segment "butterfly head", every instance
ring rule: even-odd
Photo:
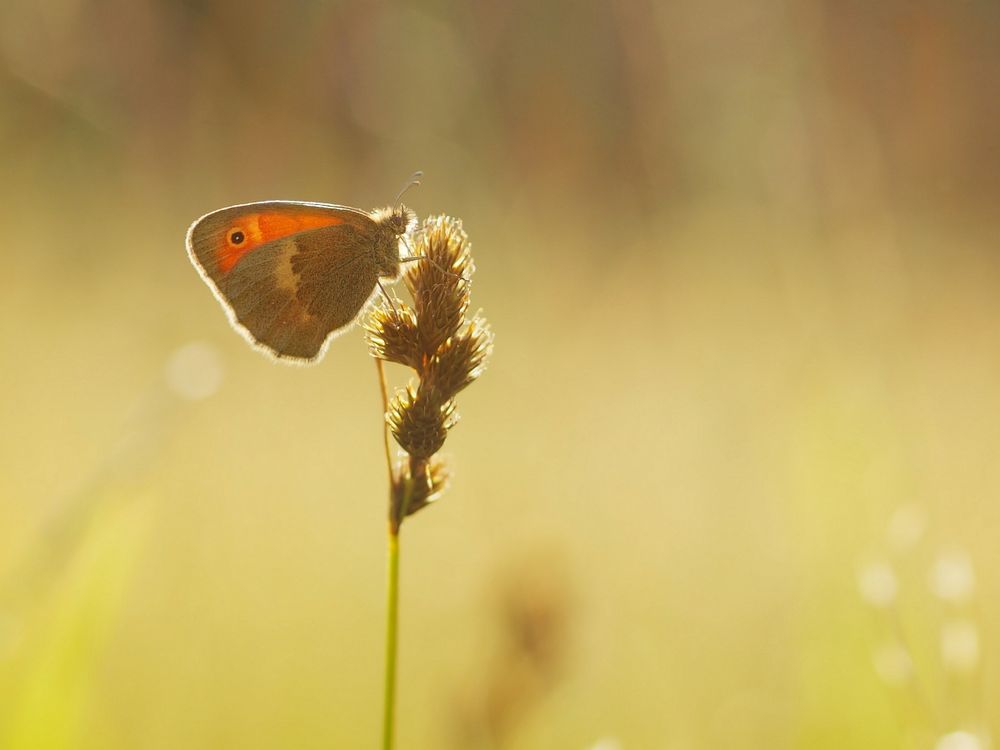
[[[376,224],[390,231],[397,237],[405,234],[416,225],[416,215],[412,210],[400,204],[394,207],[373,210],[372,216]]]
[[[374,210],[371,215],[377,227],[376,246],[376,256],[380,276],[391,278],[397,278],[400,272],[400,257],[399,246],[400,238],[416,227],[416,215],[412,210],[402,205]]]

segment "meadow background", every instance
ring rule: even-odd
[[[185,255],[184,234],[191,220],[220,206],[272,197],[384,206],[415,168],[427,175],[406,200],[422,216],[443,212],[463,218],[479,268],[472,293],[498,334],[491,369],[458,402],[464,418],[447,443],[456,477],[445,498],[404,525],[399,748],[538,750],[699,750],[703,748],[983,749],[999,729],[1000,530],[1000,6],[993,0],[761,0],[464,3],[6,0],[0,8],[0,224],[4,233],[0,309],[0,744],[2,750],[166,750],[375,747],[380,719],[386,490],[375,373],[358,330],[338,340],[317,368],[273,366],[236,336]]]

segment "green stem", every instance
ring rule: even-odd
[[[395,698],[398,628],[399,553],[399,529],[393,524],[389,527],[388,542],[387,611],[385,657],[385,664],[383,730],[383,750],[392,750],[394,743],[395,713]]]

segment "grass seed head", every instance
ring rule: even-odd
[[[445,341],[459,332],[469,306],[471,277],[474,271],[469,241],[460,221],[439,215],[425,221],[415,247],[415,254],[426,259],[409,265],[403,277],[414,301],[419,335],[425,357],[433,356]]]
[[[392,514],[394,524],[436,499],[447,485],[448,473],[443,461],[435,456],[446,440],[448,432],[458,421],[454,397],[481,375],[492,351],[493,335],[486,321],[477,314],[469,320],[471,277],[475,269],[469,240],[459,220],[445,216],[429,217],[414,235],[413,253],[422,259],[408,264],[403,277],[413,300],[412,307],[400,301],[390,303],[386,300],[371,310],[365,324],[370,352],[376,358],[408,366],[416,373],[416,381],[396,392],[389,403],[385,417],[392,435],[408,456],[394,471]]]
[[[441,401],[429,395],[419,386],[410,385],[405,389],[397,392],[390,402],[387,418],[391,432],[401,447],[412,457],[426,460],[439,450],[445,441],[448,430],[455,422],[455,405],[453,400]]]
[[[371,355],[380,359],[401,364],[419,370],[422,360],[422,356],[415,312],[412,308],[398,300],[391,304],[386,300],[382,300],[381,304],[373,308],[364,325]]]

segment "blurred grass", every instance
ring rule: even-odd
[[[30,610],[5,614],[5,635],[15,643],[17,658],[11,659],[10,644],[4,644],[11,675],[2,681],[6,700],[3,746],[14,749],[51,750],[93,745],[93,736],[102,734],[100,724],[95,725],[92,709],[95,700],[94,689],[103,659],[115,629],[133,565],[142,543],[150,505],[142,499],[123,510],[99,513],[79,531],[79,546],[62,579],[55,584],[38,575],[29,581],[35,596]]]
[[[472,675],[486,674],[503,627],[495,612],[497,573],[549,555],[573,592],[562,677],[517,724],[509,744],[516,749],[583,748],[612,735],[625,747],[933,747],[869,663],[877,629],[854,589],[857,562],[884,544],[884,528],[898,506],[916,504],[928,513],[927,545],[959,543],[977,564],[983,649],[982,722],[996,728],[996,606],[999,391],[996,101],[996,10],[990,3],[765,4],[751,8],[720,0],[707,6],[611,3],[568,13],[567,7],[303,5],[300,17],[255,4],[6,4],[0,14],[0,143],[7,280],[1,299],[0,577],[21,594],[0,601],[0,737],[4,748],[357,747],[372,743],[378,728],[385,493],[374,374],[358,332],[339,340],[319,368],[273,367],[236,337],[184,256],[183,233],[191,219],[217,206],[275,196],[378,206],[415,167],[428,176],[411,201],[421,216],[442,211],[464,218],[479,266],[473,293],[499,335],[492,368],[460,404],[467,416],[449,442],[457,475],[452,491],[404,534],[399,746],[444,747],[453,737],[457,702]],[[207,340],[223,360],[224,384],[209,400],[185,403],[164,385],[169,354],[192,340]],[[50,560],[42,583],[23,577],[24,561]],[[917,603],[926,599],[918,560],[906,559]],[[921,605],[903,610],[916,627],[934,619]],[[954,730],[944,713],[925,722],[938,734]]]

